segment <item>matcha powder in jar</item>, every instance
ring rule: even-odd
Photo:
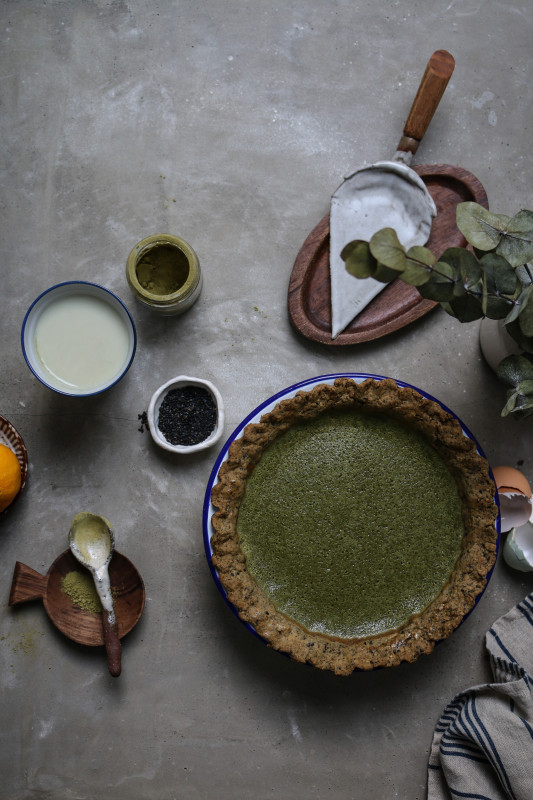
[[[190,245],[180,237],[169,234],[156,234],[140,241],[129,254],[126,265],[126,275],[128,283],[139,302],[157,313],[164,315],[178,315],[189,309],[199,297],[202,286],[202,276],[198,256]]]

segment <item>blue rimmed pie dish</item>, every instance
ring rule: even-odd
[[[412,662],[451,634],[476,605],[492,573],[499,545],[499,514],[495,487],[489,464],[476,439],[452,411],[426,392],[394,379],[357,373],[319,376],[289,387],[269,398],[241,422],[224,446],[209,478],[204,505],[204,537],[207,557],[215,580],[226,601],[248,628],[271,646],[298,661],[340,674]]]

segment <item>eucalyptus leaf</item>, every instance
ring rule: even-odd
[[[466,292],[469,292],[481,298],[482,294],[482,278],[480,266],[476,257],[470,252],[462,248],[447,248],[438,261],[446,263],[454,270],[455,276],[455,293],[458,297]]]
[[[497,375],[501,381],[512,388],[516,389],[521,382],[533,380],[533,365],[528,358],[522,355],[510,355],[503,359],[498,366]]]
[[[531,303],[527,303],[522,309],[518,319],[521,332],[527,337],[533,337],[533,306]]]
[[[408,258],[413,259],[426,265],[430,267],[436,263],[437,259],[433,252],[429,248],[422,246],[418,246],[414,245],[407,252]]]
[[[518,318],[522,311],[527,305],[530,299],[531,294],[533,290],[533,284],[523,289],[515,300],[510,311],[505,318],[505,323],[508,324],[515,321]]]
[[[529,379],[523,380],[518,384],[517,389],[518,393],[525,399],[526,399],[529,405],[533,405],[533,378]],[[521,409],[525,406],[521,405]]]
[[[401,277],[403,281],[411,285],[419,287],[426,283],[430,278],[432,271],[432,267],[436,260],[434,254],[427,248],[420,246],[412,246],[407,253],[405,269],[403,271]]]
[[[533,259],[533,211],[520,210],[509,222],[505,230],[497,247],[497,253],[507,259],[512,266],[517,267]]]
[[[449,306],[452,310],[454,316],[458,318],[462,322],[470,322],[479,319],[483,317],[483,312],[480,298],[468,293],[462,295],[453,297],[449,302]]]
[[[377,266],[377,261],[371,254],[368,242],[357,240],[350,243],[344,247],[341,256],[345,262],[347,271],[356,278],[365,278],[374,276]]]
[[[529,418],[533,413],[533,396],[529,397],[524,397],[517,392],[510,390],[507,394],[507,401],[501,413],[501,417],[505,417],[511,413],[519,420]]]
[[[510,389],[507,393],[507,401],[504,407],[501,412],[501,417],[506,417],[515,410],[517,399],[517,393]]]
[[[515,390],[510,390],[507,394],[507,402],[501,413],[502,416],[506,416],[510,413],[514,413],[522,418],[529,416],[533,413],[533,380],[527,380],[519,383]]]
[[[485,281],[489,287],[490,291],[508,296],[514,295],[517,289],[520,289],[520,282],[515,269],[509,263],[506,259],[499,255],[492,253],[488,253],[482,257],[478,264]]]
[[[507,393],[507,401],[500,415],[504,417],[512,413],[516,419],[520,420],[525,419],[533,415],[533,394],[525,395],[518,391],[510,390]]]
[[[393,270],[397,273],[404,271],[406,264],[406,254],[404,246],[400,242],[394,229],[390,228],[384,228],[373,235],[370,241],[370,251],[376,260],[386,267]]]
[[[522,355],[511,355],[501,361],[497,371],[498,378],[509,387],[507,394],[507,401],[501,413],[504,417],[511,413],[515,414],[519,418],[527,417],[533,412],[533,365],[528,358]]]
[[[519,318],[506,325],[506,329],[509,334],[518,344],[523,351],[527,353],[533,353],[533,337],[529,337],[522,332],[519,322],[521,317],[517,317]]]
[[[483,251],[493,250],[498,246],[502,234],[506,229],[511,217],[504,215],[496,215],[474,202],[464,202],[457,205],[456,220],[458,228],[473,247]]]
[[[483,315],[490,319],[494,320],[505,319],[508,313],[510,308],[513,308],[511,301],[503,297],[495,297],[488,292],[484,283],[483,289],[482,302],[481,304]]]
[[[372,277],[376,280],[385,283],[387,283],[397,278],[398,272],[381,263],[378,263],[375,271]]]
[[[441,303],[449,302],[454,297],[455,277],[455,271],[448,263],[438,261],[435,265],[427,282],[417,288],[419,292],[424,298]]]
[[[479,262],[482,273],[482,283],[483,289],[482,306],[484,315],[492,319],[498,319],[505,318],[513,306],[514,301],[519,295],[521,286],[515,271],[504,257],[489,252]]]
[[[341,257],[345,262],[349,256],[356,250],[357,250],[360,245],[364,245],[369,250],[369,243],[365,240],[357,239],[352,241],[345,245],[341,252]]]
[[[461,250],[462,255],[459,260],[459,264],[460,272],[463,282],[466,291],[473,292],[479,292],[482,285],[482,272],[479,260],[468,250]]]
[[[533,285],[533,269],[529,263],[519,265],[516,269],[516,273],[518,278],[523,286],[525,287]]]

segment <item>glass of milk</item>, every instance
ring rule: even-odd
[[[83,281],[69,281],[52,287],[40,295],[32,304],[27,312],[22,326],[21,341],[24,357],[30,369],[41,382],[54,391],[71,396],[87,396],[100,393],[117,383],[128,370],[134,358],[136,347],[136,331],[132,317],[123,302],[114,294],[100,285]]]

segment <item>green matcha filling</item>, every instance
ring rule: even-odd
[[[454,479],[437,452],[421,434],[388,416],[350,411],[328,411],[311,422],[294,425],[267,448],[249,476],[236,527],[249,570],[276,608],[309,630],[341,638],[367,637],[398,628],[413,615],[421,612],[439,593],[449,577],[459,555],[464,531],[460,499]]]

